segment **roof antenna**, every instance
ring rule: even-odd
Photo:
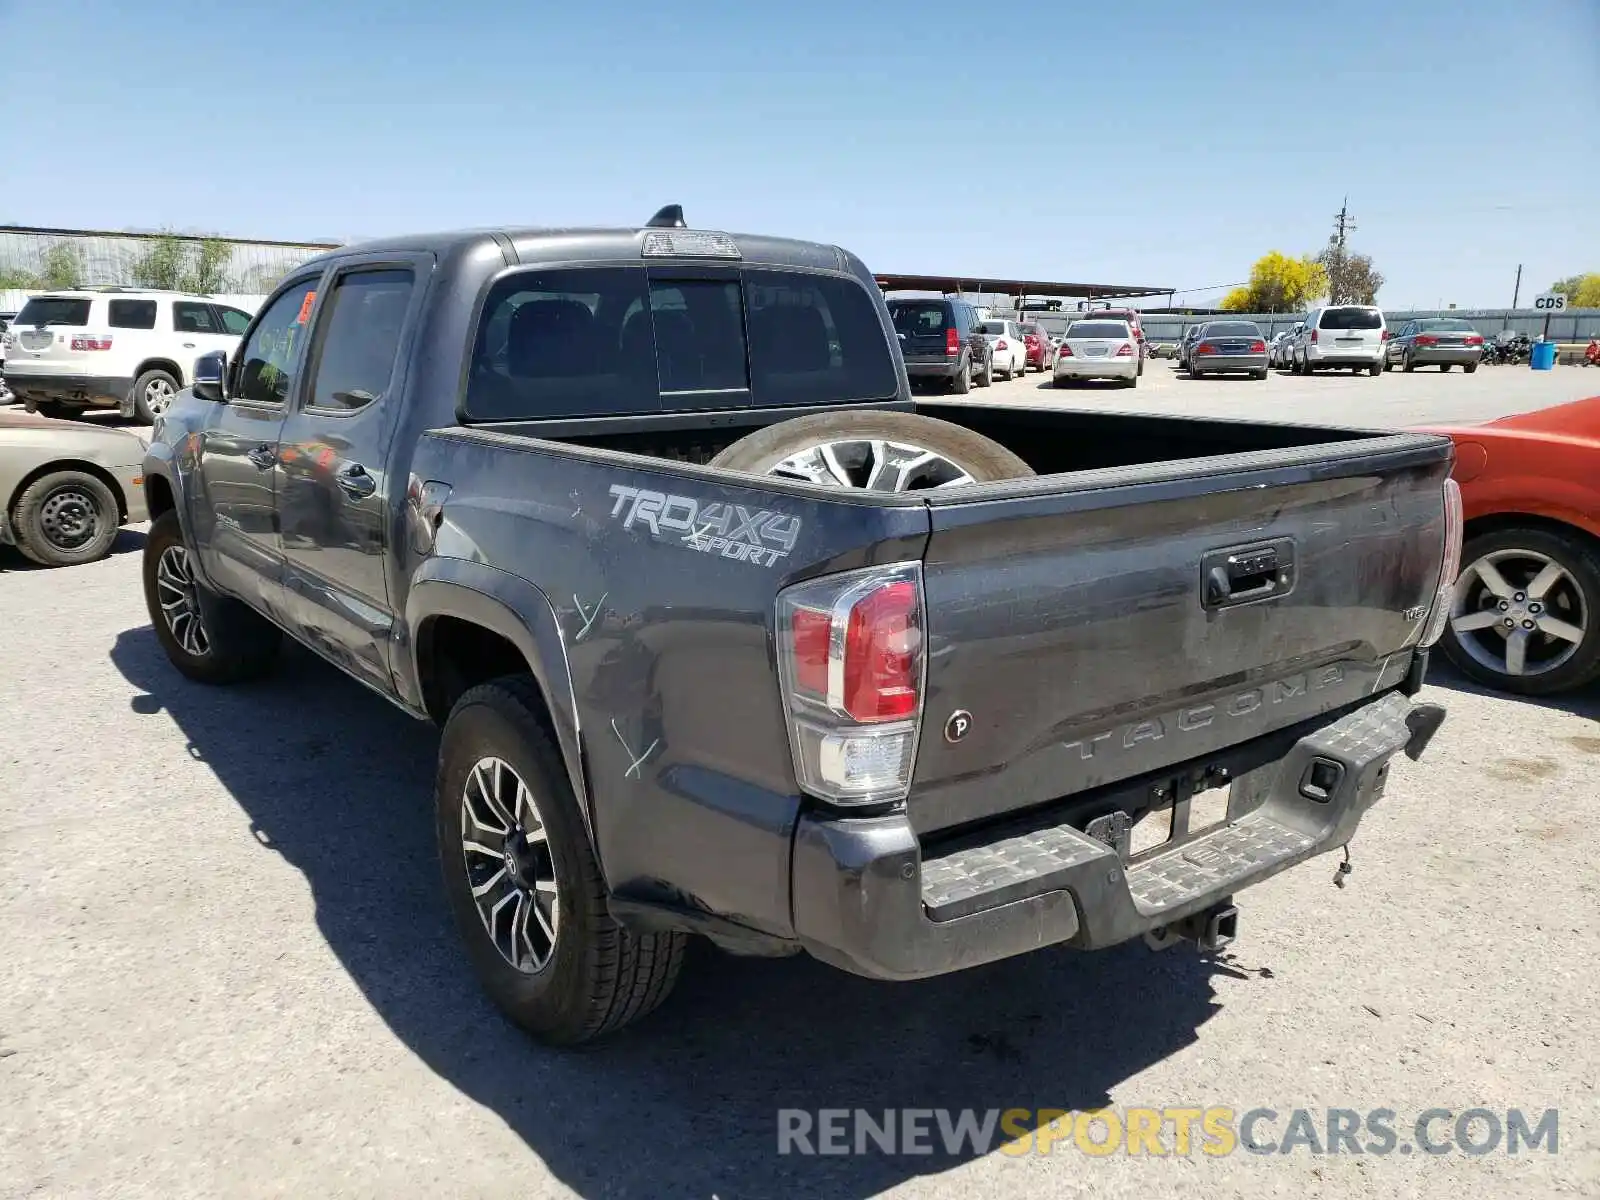
[[[670,204],[661,208],[650,220],[647,224],[646,228],[687,228],[683,213],[682,205],[677,204]]]

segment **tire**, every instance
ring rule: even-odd
[[[1451,369],[1451,364],[1441,364],[1440,369],[1441,373],[1448,373]]]
[[[1475,363],[1464,364],[1463,369],[1464,373],[1469,374],[1475,373],[1479,364]]]
[[[32,562],[45,567],[64,567],[97,561],[107,556],[121,526],[119,500],[110,487],[98,477],[81,471],[64,470],[47,473],[28,486],[18,498],[11,512],[17,547]]]
[[[977,381],[977,386],[986,388],[992,385],[993,381],[993,365],[992,358],[986,358],[984,362],[982,374]]]
[[[38,415],[51,419],[71,419],[74,410],[56,401],[38,401],[31,406],[31,410]]]
[[[1268,378],[1268,372],[1265,368],[1258,371],[1252,372],[1251,377],[1256,380],[1263,381]]]
[[[957,395],[964,395],[970,392],[972,384],[972,364],[970,356],[951,379],[949,386],[949,393]]]
[[[1382,371],[1386,373],[1391,372],[1393,368],[1393,362],[1386,354],[1382,361]]]
[[[925,474],[909,477],[879,478],[892,486],[874,490],[914,490],[917,479],[935,487],[940,475],[956,477],[947,467],[964,473],[977,483],[1034,476],[1027,463],[996,442],[953,423],[919,415],[879,411],[819,413],[781,422],[755,432],[727,447],[710,461],[709,466],[761,475],[775,473],[785,460],[826,442],[868,444],[874,441],[911,444],[940,456],[946,464],[929,463]],[[848,481],[836,480],[838,486],[864,487],[861,472],[872,469],[869,463],[850,463],[859,469]],[[806,478],[800,471],[785,471],[785,477]]]
[[[1378,364],[1374,364],[1366,369],[1370,377],[1376,377],[1380,374],[1381,368]]]
[[[1191,364],[1188,369],[1191,379],[1198,380],[1203,377],[1203,372],[1198,368]]]
[[[1402,370],[1407,373],[1411,373],[1415,371],[1415,365],[1409,353],[1402,357]]]
[[[212,593],[194,578],[188,559],[189,552],[175,511],[168,511],[152,521],[144,550],[143,583],[147,609],[157,638],[171,663],[188,679],[220,686],[264,677],[274,665],[282,636],[277,627],[239,601]],[[179,601],[187,606],[181,611],[162,607]]]
[[[166,410],[179,389],[179,383],[167,370],[153,369],[140,374],[134,385],[134,405],[136,414],[142,423],[153,424],[155,418]]]
[[[1580,534],[1535,527],[1504,527],[1469,539],[1462,548],[1462,569],[1452,601],[1452,621],[1446,627],[1439,646],[1459,671],[1480,683],[1517,694],[1535,696],[1572,690],[1600,677],[1600,545]],[[1520,588],[1538,577],[1525,577],[1537,561],[1524,563],[1515,552],[1530,552],[1558,565],[1565,574],[1539,598],[1546,608],[1540,619],[1551,616],[1583,631],[1580,640],[1569,642],[1536,632],[1529,647],[1547,663],[1571,645],[1576,648],[1547,670],[1516,676],[1495,665],[1500,634],[1493,628],[1459,634],[1454,627],[1459,615],[1498,609],[1483,592],[1484,586],[1473,565],[1492,555],[1503,555],[1496,565],[1506,582],[1531,601],[1532,597]],[[1512,620],[1526,619],[1514,608],[1510,614]]]
[[[560,754],[537,714],[543,706],[536,684],[527,676],[510,676],[469,689],[456,703],[443,729],[435,786],[436,832],[445,892],[469,960],[482,987],[506,1016],[543,1043],[568,1047],[617,1031],[658,1007],[676,985],[688,939],[680,932],[636,933],[617,923],[608,912],[606,889]],[[483,797],[489,773],[485,759],[502,765],[492,768],[502,781],[520,780],[531,802],[520,808],[510,798],[502,807],[524,831],[544,834],[531,842],[519,835],[518,870],[527,887],[520,887],[492,851],[468,852],[464,826],[470,827],[473,844],[503,849],[506,839],[491,827],[510,828]],[[513,950],[524,965],[515,965],[498,946],[471,891],[480,873],[502,881],[487,895],[517,902],[506,910],[506,934],[515,936],[516,914],[523,913],[529,931]],[[547,956],[539,963],[535,945]],[[551,895],[548,907],[536,898]]]

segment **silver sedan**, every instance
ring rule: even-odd
[[[1198,379],[1207,374],[1247,373],[1256,379],[1265,380],[1268,374],[1268,354],[1266,341],[1258,326],[1247,321],[1217,321],[1204,325],[1189,355],[1188,369],[1192,378]]]
[[[66,566],[94,561],[108,555],[121,525],[147,519],[140,471],[147,444],[129,431],[73,421],[55,420],[17,412],[0,412],[0,544],[13,544],[25,557],[42,566]]]

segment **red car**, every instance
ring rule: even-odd
[[[1051,345],[1048,333],[1037,324],[1025,323],[1019,326],[1024,338],[1026,353],[1025,364],[1027,368],[1045,371],[1051,366]]]
[[[1572,690],[1600,677],[1600,400],[1598,396],[1473,426],[1427,428],[1452,437],[1457,451],[1453,476],[1461,487],[1465,527],[1461,563],[1449,623],[1439,644],[1460,671],[1485,684],[1529,696]]]

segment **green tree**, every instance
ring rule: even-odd
[[[184,289],[198,294],[211,294],[225,290],[226,269],[230,262],[232,254],[232,245],[219,238],[209,237],[200,240],[192,269],[184,277]]]
[[[1579,308],[1600,308],[1600,272],[1590,272],[1573,276],[1557,281],[1548,290],[1566,295],[1571,306]]]
[[[39,282],[45,289],[71,289],[83,286],[85,272],[81,248],[70,241],[60,241],[49,247],[42,256]]]
[[[1336,242],[1332,242],[1316,257],[1327,278],[1327,289],[1330,301],[1335,304],[1374,304],[1385,277],[1374,268],[1370,256],[1357,254],[1353,255],[1342,250]]]
[[[185,268],[185,247],[178,237],[170,233],[165,233],[150,241],[145,253],[131,266],[130,275],[133,283],[140,287],[163,290],[183,290],[182,281]]]
[[[42,287],[42,282],[38,276],[26,270],[19,268],[0,268],[0,290],[33,290]]]
[[[1259,259],[1252,267],[1248,285],[1231,290],[1221,303],[1224,310],[1236,312],[1290,312],[1303,309],[1328,287],[1325,269],[1315,260],[1308,257],[1293,258],[1273,250]]]

